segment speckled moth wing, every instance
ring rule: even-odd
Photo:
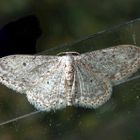
[[[111,80],[114,85],[116,85],[122,82],[125,82],[127,79],[129,77],[134,73],[140,68],[140,48],[133,45],[118,45],[120,46],[111,47],[106,49],[98,50],[91,52],[86,53],[81,55],[80,59],[86,64],[91,65],[92,69],[95,70],[96,70],[104,74]]]
[[[37,109],[49,111],[51,109],[56,109],[65,107],[66,105],[65,85],[64,83],[65,81],[64,68],[62,64],[60,64],[60,60],[58,56],[38,56],[18,55],[14,55],[10,56],[4,57],[0,59],[0,83],[1,83],[14,90],[21,93],[25,93],[30,103],[34,105]]]
[[[46,56],[26,55],[12,55],[1,58],[0,59],[0,83],[1,83],[14,90],[21,93],[26,93],[26,92],[30,87],[35,85],[38,80],[45,74],[49,73],[58,62],[57,59],[57,57]]]
[[[110,97],[112,93],[112,86],[109,79],[105,78],[100,72],[98,73],[94,73],[90,66],[82,62],[82,58],[81,61],[79,61],[75,62],[75,70],[76,68],[75,77],[76,77],[74,83],[76,88],[73,90],[74,92],[75,97],[73,103],[76,106],[80,106],[90,108],[96,108],[100,106],[106,102]]]
[[[29,102],[35,106],[38,110],[47,111],[65,108],[67,104],[67,95],[66,91],[67,87],[65,85],[65,78],[64,69],[63,65],[58,63],[59,64],[55,66],[57,67],[53,67],[53,69],[49,69],[52,71],[47,75],[45,73],[43,77],[39,79],[39,76],[38,79],[37,77],[38,81],[36,86],[34,86],[27,91],[26,94],[27,97]]]

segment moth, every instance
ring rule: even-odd
[[[112,92],[112,87],[126,81],[134,73],[140,68],[140,48],[136,46],[132,45],[119,45],[112,47],[108,48],[80,54],[77,52],[65,52],[61,53],[57,56],[41,55],[12,55],[0,58],[0,83],[22,94],[25,94],[29,102],[36,108],[41,111],[46,111],[55,110],[63,108],[67,106],[80,106],[88,108],[97,108],[103,104],[110,99]]]

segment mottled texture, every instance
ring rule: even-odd
[[[106,102],[110,98],[112,91],[112,86],[124,82],[134,73],[140,68],[140,48],[132,45],[120,45],[114,47],[95,51],[86,53],[80,55],[75,52],[70,52],[60,53],[64,56],[56,56],[34,55],[13,55],[0,58],[0,83],[1,83],[14,90],[21,93],[25,93],[30,103],[34,105],[38,110],[46,111],[59,109],[70,105],[87,107],[90,108],[96,108],[100,106]]]
[[[120,45],[118,46],[117,46],[105,49],[95,51],[83,54],[79,57],[82,57],[80,58],[83,62],[84,63],[91,65],[92,69],[96,69],[97,71],[102,73],[106,75],[114,85],[116,85],[123,82],[140,68],[140,47],[137,47],[133,45]]]

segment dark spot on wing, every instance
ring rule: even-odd
[[[115,58],[115,54],[113,54],[112,57]]]
[[[26,63],[24,61],[23,66],[26,66]]]

